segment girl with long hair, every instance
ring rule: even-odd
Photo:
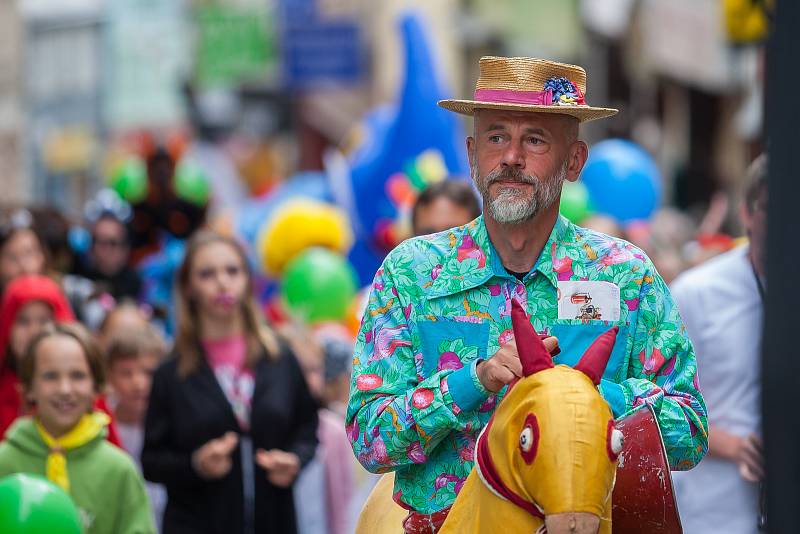
[[[308,390],[302,372],[291,350],[266,324],[253,297],[252,275],[243,248],[234,240],[209,231],[200,231],[189,240],[176,283],[177,330],[173,357],[159,367],[154,376],[146,420],[142,465],[146,479],[166,485],[168,498],[163,520],[163,533],[292,533],[296,531],[292,485],[301,467],[311,459],[316,447],[317,407]]]

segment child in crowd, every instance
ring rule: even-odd
[[[74,317],[66,299],[57,284],[48,278],[41,276],[22,276],[9,283],[0,303],[0,438],[15,419],[23,413],[23,405],[19,392],[17,372],[18,363],[31,339],[44,328],[56,322],[74,321]]]
[[[148,501],[142,480],[129,456],[105,440],[109,420],[107,413],[93,410],[93,404],[104,383],[103,363],[100,351],[86,330],[78,324],[61,324],[40,332],[30,343],[19,365],[19,375],[26,400],[36,407],[35,416],[19,418],[12,426],[0,446],[0,477],[19,472],[43,475],[69,493],[79,510],[86,534],[149,534],[155,532]]]
[[[138,465],[144,439],[144,421],[147,409],[153,373],[163,358],[165,350],[163,341],[149,324],[145,323],[139,327],[115,332],[106,341],[106,367],[110,389],[109,402],[116,420],[117,430],[123,446],[131,455]],[[166,502],[166,490],[161,484],[147,483],[146,488],[154,514],[155,521],[160,530],[161,520]]]
[[[244,250],[235,240],[207,231],[199,231],[187,243],[185,257],[177,276],[177,330],[173,357],[160,366],[154,375],[146,421],[142,464],[146,479],[166,485],[168,498],[163,520],[164,533],[223,534],[293,534],[296,530],[292,485],[301,467],[312,458],[316,444],[317,411],[293,353],[265,323],[253,297],[252,276]]]
[[[33,217],[29,211],[22,209],[6,210],[0,214],[0,292],[2,292],[10,281],[18,276],[44,273],[46,266],[46,258],[44,249],[38,236],[33,229]]]
[[[147,316],[137,304],[129,300],[123,300],[106,314],[97,331],[97,338],[102,350],[107,353],[110,342],[120,334],[130,331],[148,330],[153,328]]]
[[[8,284],[0,302],[0,438],[12,422],[19,416],[25,414],[25,407],[20,396],[17,368],[30,340],[44,329],[56,323],[74,321],[74,316],[60,287],[48,277],[36,275],[24,275],[14,279]],[[113,424],[109,430],[109,440],[115,444],[120,444]],[[97,407],[106,410],[101,396],[97,401]]]

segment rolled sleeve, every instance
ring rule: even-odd
[[[480,360],[475,360],[469,365],[456,370],[447,377],[447,388],[454,404],[458,411],[470,411],[474,410],[483,402],[487,399],[491,392],[482,385],[477,374],[477,366]]]

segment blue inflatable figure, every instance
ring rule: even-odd
[[[462,128],[456,116],[437,106],[438,101],[449,96],[444,90],[429,47],[427,37],[419,18],[412,13],[402,16],[400,25],[406,58],[405,76],[397,104],[393,109],[379,108],[366,118],[367,141],[353,152],[350,161],[350,192],[335,186],[332,191],[339,204],[349,211],[357,241],[348,258],[357,271],[361,285],[370,283],[384,256],[405,236],[400,224],[408,214],[418,191],[428,183],[449,177],[469,177]]]
[[[175,314],[173,289],[176,273],[183,260],[185,249],[185,241],[164,232],[158,252],[146,256],[139,265],[138,270],[143,281],[142,294],[142,301],[147,303],[153,308],[155,320],[168,338],[173,337]]]

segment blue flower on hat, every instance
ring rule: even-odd
[[[553,105],[568,105],[585,104],[584,96],[576,84],[564,77],[551,77],[546,80],[543,86],[543,90],[552,90],[552,99]]]

